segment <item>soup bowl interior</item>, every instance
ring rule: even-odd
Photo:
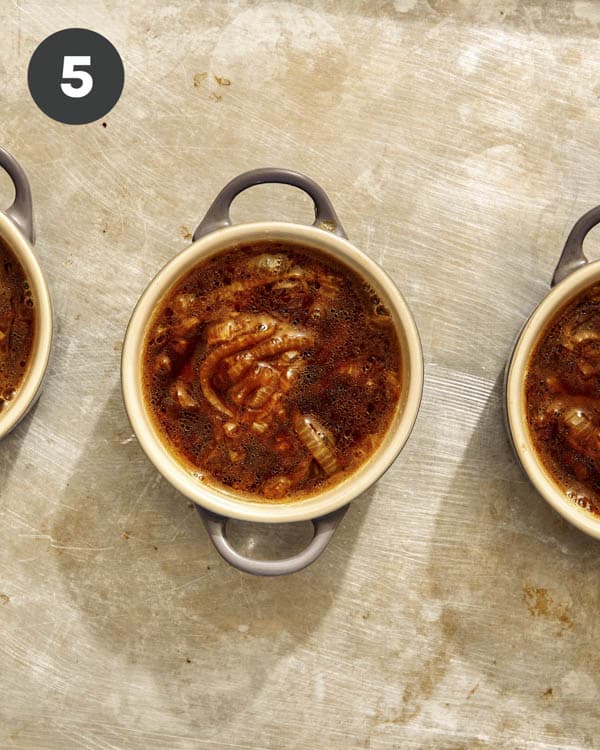
[[[402,448],[410,433],[417,415],[423,384],[423,366],[420,342],[412,316],[403,298],[387,274],[375,263],[346,240],[317,227],[275,222],[263,222],[235,226],[219,230],[201,238],[169,262],[150,283],[134,309],[124,341],[122,360],[122,383],[125,406],[134,431],[142,447],[155,466],[169,482],[190,499],[207,509],[229,517],[260,522],[282,522],[306,520],[332,512],[361,494],[387,470]],[[379,446],[364,464],[338,484],[305,498],[287,502],[261,502],[223,487],[203,482],[196,471],[176,459],[158,430],[145,402],[141,375],[145,335],[154,313],[164,296],[189,270],[200,262],[233,247],[258,241],[270,241],[288,243],[316,249],[338,260],[367,280],[389,309],[397,328],[403,366],[401,395],[391,425]]]
[[[35,332],[31,352],[25,373],[15,396],[0,413],[0,438],[12,430],[26,414],[38,396],[46,371],[50,355],[53,325],[51,300],[46,282],[37,259],[30,245],[8,217],[0,212],[0,237],[11,250],[23,268],[31,289],[35,307]]]
[[[553,478],[540,459],[533,443],[527,423],[527,412],[525,387],[528,367],[531,355],[554,316],[579,294],[591,286],[600,282],[600,260],[575,271],[553,289],[542,301],[529,318],[518,339],[508,367],[506,383],[506,410],[508,426],[516,453],[525,471],[538,491],[564,518],[589,535],[600,539],[600,517],[581,507],[567,497],[565,491]]]

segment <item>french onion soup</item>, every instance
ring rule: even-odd
[[[17,393],[25,374],[32,352],[35,333],[35,311],[30,286],[22,266],[5,242],[0,239],[0,415]]]
[[[236,246],[198,264],[165,294],[145,332],[142,367],[144,400],[157,429],[174,456],[188,466],[203,480],[247,496],[250,500],[275,502],[300,499],[340,482],[366,462],[380,444],[397,410],[401,391],[401,350],[395,326],[387,308],[364,279],[345,265],[320,252],[290,243],[266,241]]]
[[[528,365],[525,386],[526,412],[529,431],[539,459],[554,480],[576,504],[600,516],[600,284],[596,284],[580,293],[551,320],[532,353]]]

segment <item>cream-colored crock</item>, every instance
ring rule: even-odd
[[[552,478],[538,458],[529,431],[526,420],[525,379],[530,356],[553,316],[585,289],[600,282],[600,261],[588,263],[582,248],[583,241],[590,229],[600,222],[600,206],[586,213],[574,226],[567,240],[552,281],[553,288],[533,312],[520,333],[507,368],[505,386],[505,405],[508,431],[517,457],[532,483],[547,502],[567,520],[591,536],[600,538],[600,518],[581,507],[566,496],[565,492]]]
[[[134,431],[143,449],[159,471],[181,492],[196,503],[216,547],[228,562],[245,571],[262,575],[279,575],[295,571],[311,563],[325,547],[349,503],[374,483],[388,468],[400,452],[412,429],[420,403],[423,383],[422,353],[418,333],[411,314],[402,296],[386,273],[372,260],[349,242],[327,197],[320,187],[303,175],[281,169],[260,169],[240,175],[222,190],[194,234],[193,244],[170,261],[158,274],[144,292],[133,312],[124,342],[122,360],[122,384],[125,406]],[[274,504],[249,501],[231,491],[203,483],[191,471],[176,460],[159,434],[144,403],[140,374],[145,331],[155,309],[168,290],[197,263],[236,245],[266,239],[295,243],[315,248],[334,257],[366,278],[390,310],[396,323],[401,343],[404,371],[401,401],[392,425],[380,447],[365,465],[339,485],[301,501]],[[280,222],[263,222],[231,226],[229,208],[234,196],[253,185],[270,182],[286,183],[301,188],[310,195],[315,204],[316,223],[311,226]],[[313,520],[316,535],[304,551],[287,560],[261,561],[245,558],[232,548],[225,535],[226,518],[268,523]]]
[[[5,211],[0,213],[0,236],[12,251],[23,268],[30,285],[36,313],[36,329],[31,357],[23,379],[14,397],[0,412],[0,439],[13,429],[33,406],[39,394],[46,371],[50,354],[53,330],[51,301],[46,281],[33,249],[35,238],[33,220],[31,190],[25,172],[11,154],[0,147],[0,164],[10,176],[15,188],[15,198],[11,206]]]

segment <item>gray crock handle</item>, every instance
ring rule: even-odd
[[[555,285],[563,280],[574,271],[585,265],[588,261],[583,251],[583,241],[590,230],[595,226],[600,223],[600,206],[596,206],[581,217],[574,225],[567,239],[562,253],[556,268],[552,279],[551,286]]]
[[[23,169],[13,156],[5,149],[0,146],[0,164],[10,176],[15,188],[15,197],[11,206],[4,212],[33,245],[35,241],[35,235],[31,191],[28,179]]]
[[[325,191],[314,181],[302,173],[280,168],[260,168],[243,173],[232,180],[221,190],[193,234],[193,241],[215,230],[231,226],[230,207],[232,202],[237,195],[250,187],[267,183],[275,183],[291,185],[300,189],[307,193],[313,201],[315,209],[315,220],[313,226],[328,230],[346,239],[345,232]]]
[[[234,549],[227,537],[226,530],[226,525],[229,519],[196,506],[197,510],[216,549],[226,562],[244,572],[259,576],[279,576],[293,573],[301,570],[315,561],[325,549],[348,508],[347,505],[327,515],[312,520],[314,535],[311,541],[302,551],[291,557],[277,560],[257,560],[246,557]]]

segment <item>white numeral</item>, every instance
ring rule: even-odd
[[[63,80],[68,79],[80,81],[80,85],[76,86],[70,83],[61,82],[61,88],[64,94],[72,98],[81,98],[89,94],[93,87],[93,79],[91,75],[88,71],[76,70],[74,66],[91,66],[91,56],[74,56],[66,55],[63,60],[63,70],[62,74]]]

